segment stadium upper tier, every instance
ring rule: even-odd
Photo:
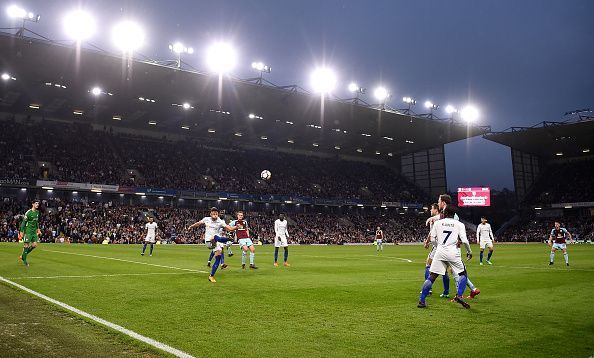
[[[326,158],[261,150],[253,150],[232,146],[214,148],[197,141],[167,141],[112,133],[108,130],[94,130],[87,124],[52,122],[48,121],[21,123],[10,120],[0,120],[0,148],[4,154],[0,159],[3,170],[3,178],[41,179],[83,183],[110,184],[215,192],[259,194],[272,194],[331,199],[358,199],[369,202],[388,201],[424,202],[424,195],[415,187],[386,166],[359,161],[346,161],[335,157]],[[272,181],[260,180],[260,173],[264,168],[272,171]]]
[[[447,120],[438,120],[396,111],[383,110],[346,101],[326,98],[323,104],[321,97],[299,91],[297,86],[272,87],[230,78],[167,67],[148,61],[129,60],[102,52],[62,45],[38,39],[16,37],[0,32],[0,71],[10,77],[0,85],[0,104],[3,112],[72,120],[82,122],[188,136],[197,140],[217,140],[228,145],[239,143],[278,148],[287,148],[389,160],[403,154],[435,147],[485,133],[488,129]]]

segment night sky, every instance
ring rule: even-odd
[[[369,89],[366,101],[375,102],[371,97],[372,88],[381,83],[393,93],[391,107],[403,108],[400,100],[404,95],[418,99],[417,113],[425,112],[420,104],[429,99],[445,108],[446,103],[461,106],[467,103],[475,104],[481,111],[480,124],[491,125],[494,130],[503,130],[511,126],[528,126],[546,120],[561,120],[565,111],[594,106],[594,0],[539,0],[365,1],[311,0],[159,1],[64,1],[60,0],[38,1],[25,0],[13,2],[42,15],[41,21],[30,28],[54,40],[65,39],[62,22],[65,12],[79,6],[95,14],[99,28],[90,42],[110,51],[116,51],[111,42],[111,27],[124,16],[133,19],[144,26],[147,40],[140,53],[156,59],[172,58],[167,48],[169,43],[179,40],[196,49],[196,53],[183,59],[197,69],[206,70],[202,53],[213,40],[229,40],[237,47],[240,65],[232,74],[242,78],[252,77],[251,62],[258,59],[272,66],[273,72],[266,78],[279,85],[298,84],[309,90],[309,74],[314,66],[324,63],[337,71],[340,83],[336,96],[347,98],[346,86],[352,80]],[[479,138],[446,145],[448,185],[451,191],[460,186],[490,186],[497,189],[513,188],[510,149]],[[11,24],[4,13],[0,22],[2,28]]]

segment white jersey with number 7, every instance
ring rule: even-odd
[[[449,260],[455,257],[460,257],[460,251],[458,247],[458,239],[469,249],[469,245],[464,224],[461,222],[451,218],[445,218],[435,222],[431,230],[431,238],[436,241],[437,248],[434,260]]]

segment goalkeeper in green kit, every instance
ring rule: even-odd
[[[27,259],[28,254],[37,247],[37,243],[41,234],[41,230],[39,228],[39,211],[38,209],[40,204],[39,200],[34,200],[32,203],[32,208],[26,212],[22,222],[21,223],[19,233],[19,241],[23,240],[24,244],[23,251],[20,259],[25,266],[29,266]]]

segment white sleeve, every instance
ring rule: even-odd
[[[289,238],[288,227],[288,221],[287,221],[285,230],[285,234],[287,238]]]
[[[476,239],[479,240],[480,240],[480,225],[481,224],[477,225],[476,235]]]
[[[434,222],[430,232],[430,234],[432,241],[436,241],[437,239],[437,222]]]
[[[275,236],[278,236],[278,221],[276,221],[275,220],[274,225]]]

